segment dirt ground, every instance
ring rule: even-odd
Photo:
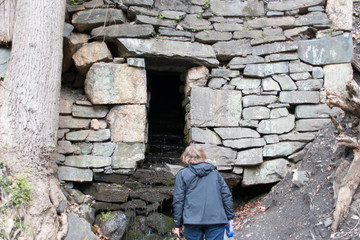
[[[344,160],[351,162],[353,157],[352,150],[345,147],[340,147],[336,149],[335,139],[338,134],[332,124],[320,131],[310,148],[304,159],[300,162],[292,166],[292,169],[282,181],[273,187],[269,194],[259,200],[249,204],[250,207],[237,212],[239,219],[239,214],[249,214],[243,220],[237,223],[238,230],[236,230],[234,239],[239,240],[255,240],[299,239],[303,240],[336,239],[346,240],[349,239],[355,240],[360,239],[360,188],[355,195],[346,219],[340,226],[337,233],[332,237],[331,234],[332,215],[334,210],[334,204],[332,184],[334,179],[334,174],[340,162]],[[354,54],[360,56],[360,2],[354,2],[354,29],[353,33],[354,37]],[[305,171],[308,175],[309,181],[299,188],[292,183],[293,170]],[[351,135],[357,135],[358,132],[351,130],[349,126],[351,119],[339,117],[337,121],[341,121],[347,133]],[[360,80],[360,74],[354,70],[354,78],[359,84]]]

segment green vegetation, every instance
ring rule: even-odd
[[[72,5],[77,5],[80,4],[76,1],[78,0],[70,0]]]
[[[205,0],[202,6],[203,9],[208,9],[210,6],[210,0]]]
[[[108,212],[101,212],[100,215],[100,220],[105,222],[106,221],[110,220],[115,218],[115,215],[112,214],[111,211],[106,211]]]
[[[160,20],[164,18],[165,17],[162,13],[162,11],[158,11],[158,15],[155,17]]]

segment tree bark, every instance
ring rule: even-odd
[[[15,19],[15,12],[17,1],[18,0],[0,0],[0,17],[1,21],[0,28],[0,42],[8,42],[12,41],[13,30]]]
[[[61,0],[46,1],[42,0],[17,0],[16,15],[10,61],[5,77],[0,86],[0,155],[13,176],[23,173],[27,176],[30,184],[33,188],[31,202],[25,209],[26,223],[25,221],[27,239],[55,239],[58,227],[56,208],[61,200],[66,198],[62,194],[57,176],[55,159],[56,153],[56,139],[58,124],[58,109],[61,79],[62,49],[63,30],[65,10],[65,1]]]

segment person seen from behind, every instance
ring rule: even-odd
[[[176,176],[174,189],[173,204],[174,212],[175,234],[179,235],[184,224],[185,235],[187,240],[203,240],[205,235],[205,240],[224,240],[224,235],[225,227],[234,216],[232,195],[226,183],[215,166],[206,161],[206,154],[201,146],[194,144],[190,144],[181,155],[181,160],[185,163],[186,167],[179,171]]]

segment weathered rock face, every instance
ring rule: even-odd
[[[137,220],[127,216],[128,226],[124,236],[128,239],[143,239],[148,230],[137,226],[145,226],[145,216],[158,209],[161,202],[172,198],[172,188],[175,174],[184,166],[175,164],[178,158],[163,155],[169,165],[160,166],[152,159],[147,149],[155,149],[148,137],[148,129],[152,129],[150,118],[153,105],[150,101],[155,95],[151,75],[153,71],[174,72],[179,75],[179,91],[182,97],[177,104],[184,108],[185,116],[176,116],[185,120],[184,136],[177,137],[200,144],[205,149],[209,162],[214,164],[226,177],[228,184],[234,187],[239,184],[246,186],[278,182],[287,173],[288,161],[297,162],[303,158],[307,144],[313,140],[317,130],[330,122],[329,115],[337,115],[337,109],[330,110],[325,104],[325,90],[330,89],[340,93],[344,91],[346,81],[352,79],[351,62],[352,55],[351,16],[348,4],[333,0],[284,0],[280,1],[236,0],[177,0],[123,0],[114,4],[99,0],[95,0],[67,6],[72,16],[72,24],[66,23],[64,35],[64,46],[63,89],[61,93],[57,159],[60,180],[66,182],[93,182],[85,192],[96,197],[93,207],[99,210],[130,210],[137,213]],[[161,240],[168,230],[147,225],[153,230],[151,237]],[[164,129],[175,122],[164,123]],[[161,86],[164,93],[168,90],[165,86]],[[101,8],[107,3],[110,8]]]

